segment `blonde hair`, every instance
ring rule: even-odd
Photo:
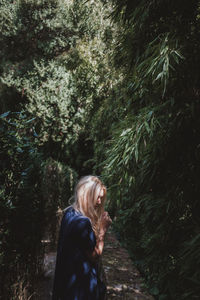
[[[75,188],[74,199],[74,203],[73,205],[74,209],[80,212],[85,216],[89,218],[91,222],[93,230],[97,238],[99,233],[101,216],[104,210],[104,204],[106,196],[106,188],[98,177],[90,175],[89,176],[85,176],[80,179]],[[99,194],[102,189],[104,193],[103,196],[101,204],[96,209],[95,206],[95,201],[96,201]]]

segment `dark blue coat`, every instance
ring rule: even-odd
[[[53,295],[52,300],[97,300],[104,299],[105,291],[105,287],[98,278],[97,273],[97,265],[90,262],[86,252],[93,252],[96,244],[96,240],[94,232],[93,232],[90,220],[72,207],[70,207],[66,210],[62,219],[58,244],[56,266],[54,280]]]

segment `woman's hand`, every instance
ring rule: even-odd
[[[90,255],[88,252],[88,256],[92,262],[95,262],[95,259],[101,255],[103,251],[104,243],[104,237],[107,230],[110,225],[111,225],[112,221],[108,213],[109,212],[103,212],[101,219],[101,222],[99,235],[97,239],[97,244],[96,242],[95,250]]]
[[[107,230],[112,223],[112,221],[108,213],[109,212],[104,211],[101,218],[101,222],[100,229],[101,233],[104,233],[105,234]]]

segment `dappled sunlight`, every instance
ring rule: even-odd
[[[153,300],[153,297],[149,295],[147,291],[144,287],[143,280],[138,270],[134,267],[133,263],[128,254],[127,250],[121,247],[119,243],[115,237],[114,234],[109,231],[107,234],[105,243],[106,245],[103,255],[103,263],[104,269],[106,276],[107,286],[108,300],[113,299],[132,299],[137,300],[141,299],[146,300]]]

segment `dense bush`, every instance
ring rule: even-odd
[[[75,171],[69,167],[59,162],[50,158],[44,162],[43,171],[42,188],[42,192],[44,204],[44,208],[45,216],[44,220],[45,226],[45,235],[50,241],[52,246],[54,246],[54,250],[57,244],[58,236],[59,223],[57,215],[58,211],[63,209],[70,205],[70,198],[73,192],[74,186],[77,180],[77,175]]]
[[[41,201],[41,158],[36,149],[35,139],[32,130],[33,119],[24,113],[13,113],[7,112],[0,116],[0,146],[1,181],[0,222],[1,226],[0,261],[1,269],[0,273],[1,281],[1,293],[2,299],[12,299],[13,296],[17,298],[18,293],[22,293],[23,288],[20,284],[24,287],[28,284],[30,273],[38,273],[41,266],[42,249],[40,246],[40,242],[44,229],[41,224],[44,217],[43,201]],[[18,281],[19,285],[14,285]],[[17,294],[13,295],[14,291]]]
[[[106,45],[103,41],[105,26],[107,31],[111,31],[108,21],[103,22],[102,3],[86,3],[82,1],[67,1],[53,0],[49,1],[19,0],[17,1],[3,1],[0,10],[0,39],[2,46],[0,50],[1,88],[0,92],[3,99],[1,105],[2,113],[7,109],[13,110],[17,103],[36,117],[36,130],[47,157],[51,156],[59,160],[66,160],[66,156],[69,156],[69,146],[75,142],[84,128],[95,99],[98,99],[107,72],[106,67]]]

